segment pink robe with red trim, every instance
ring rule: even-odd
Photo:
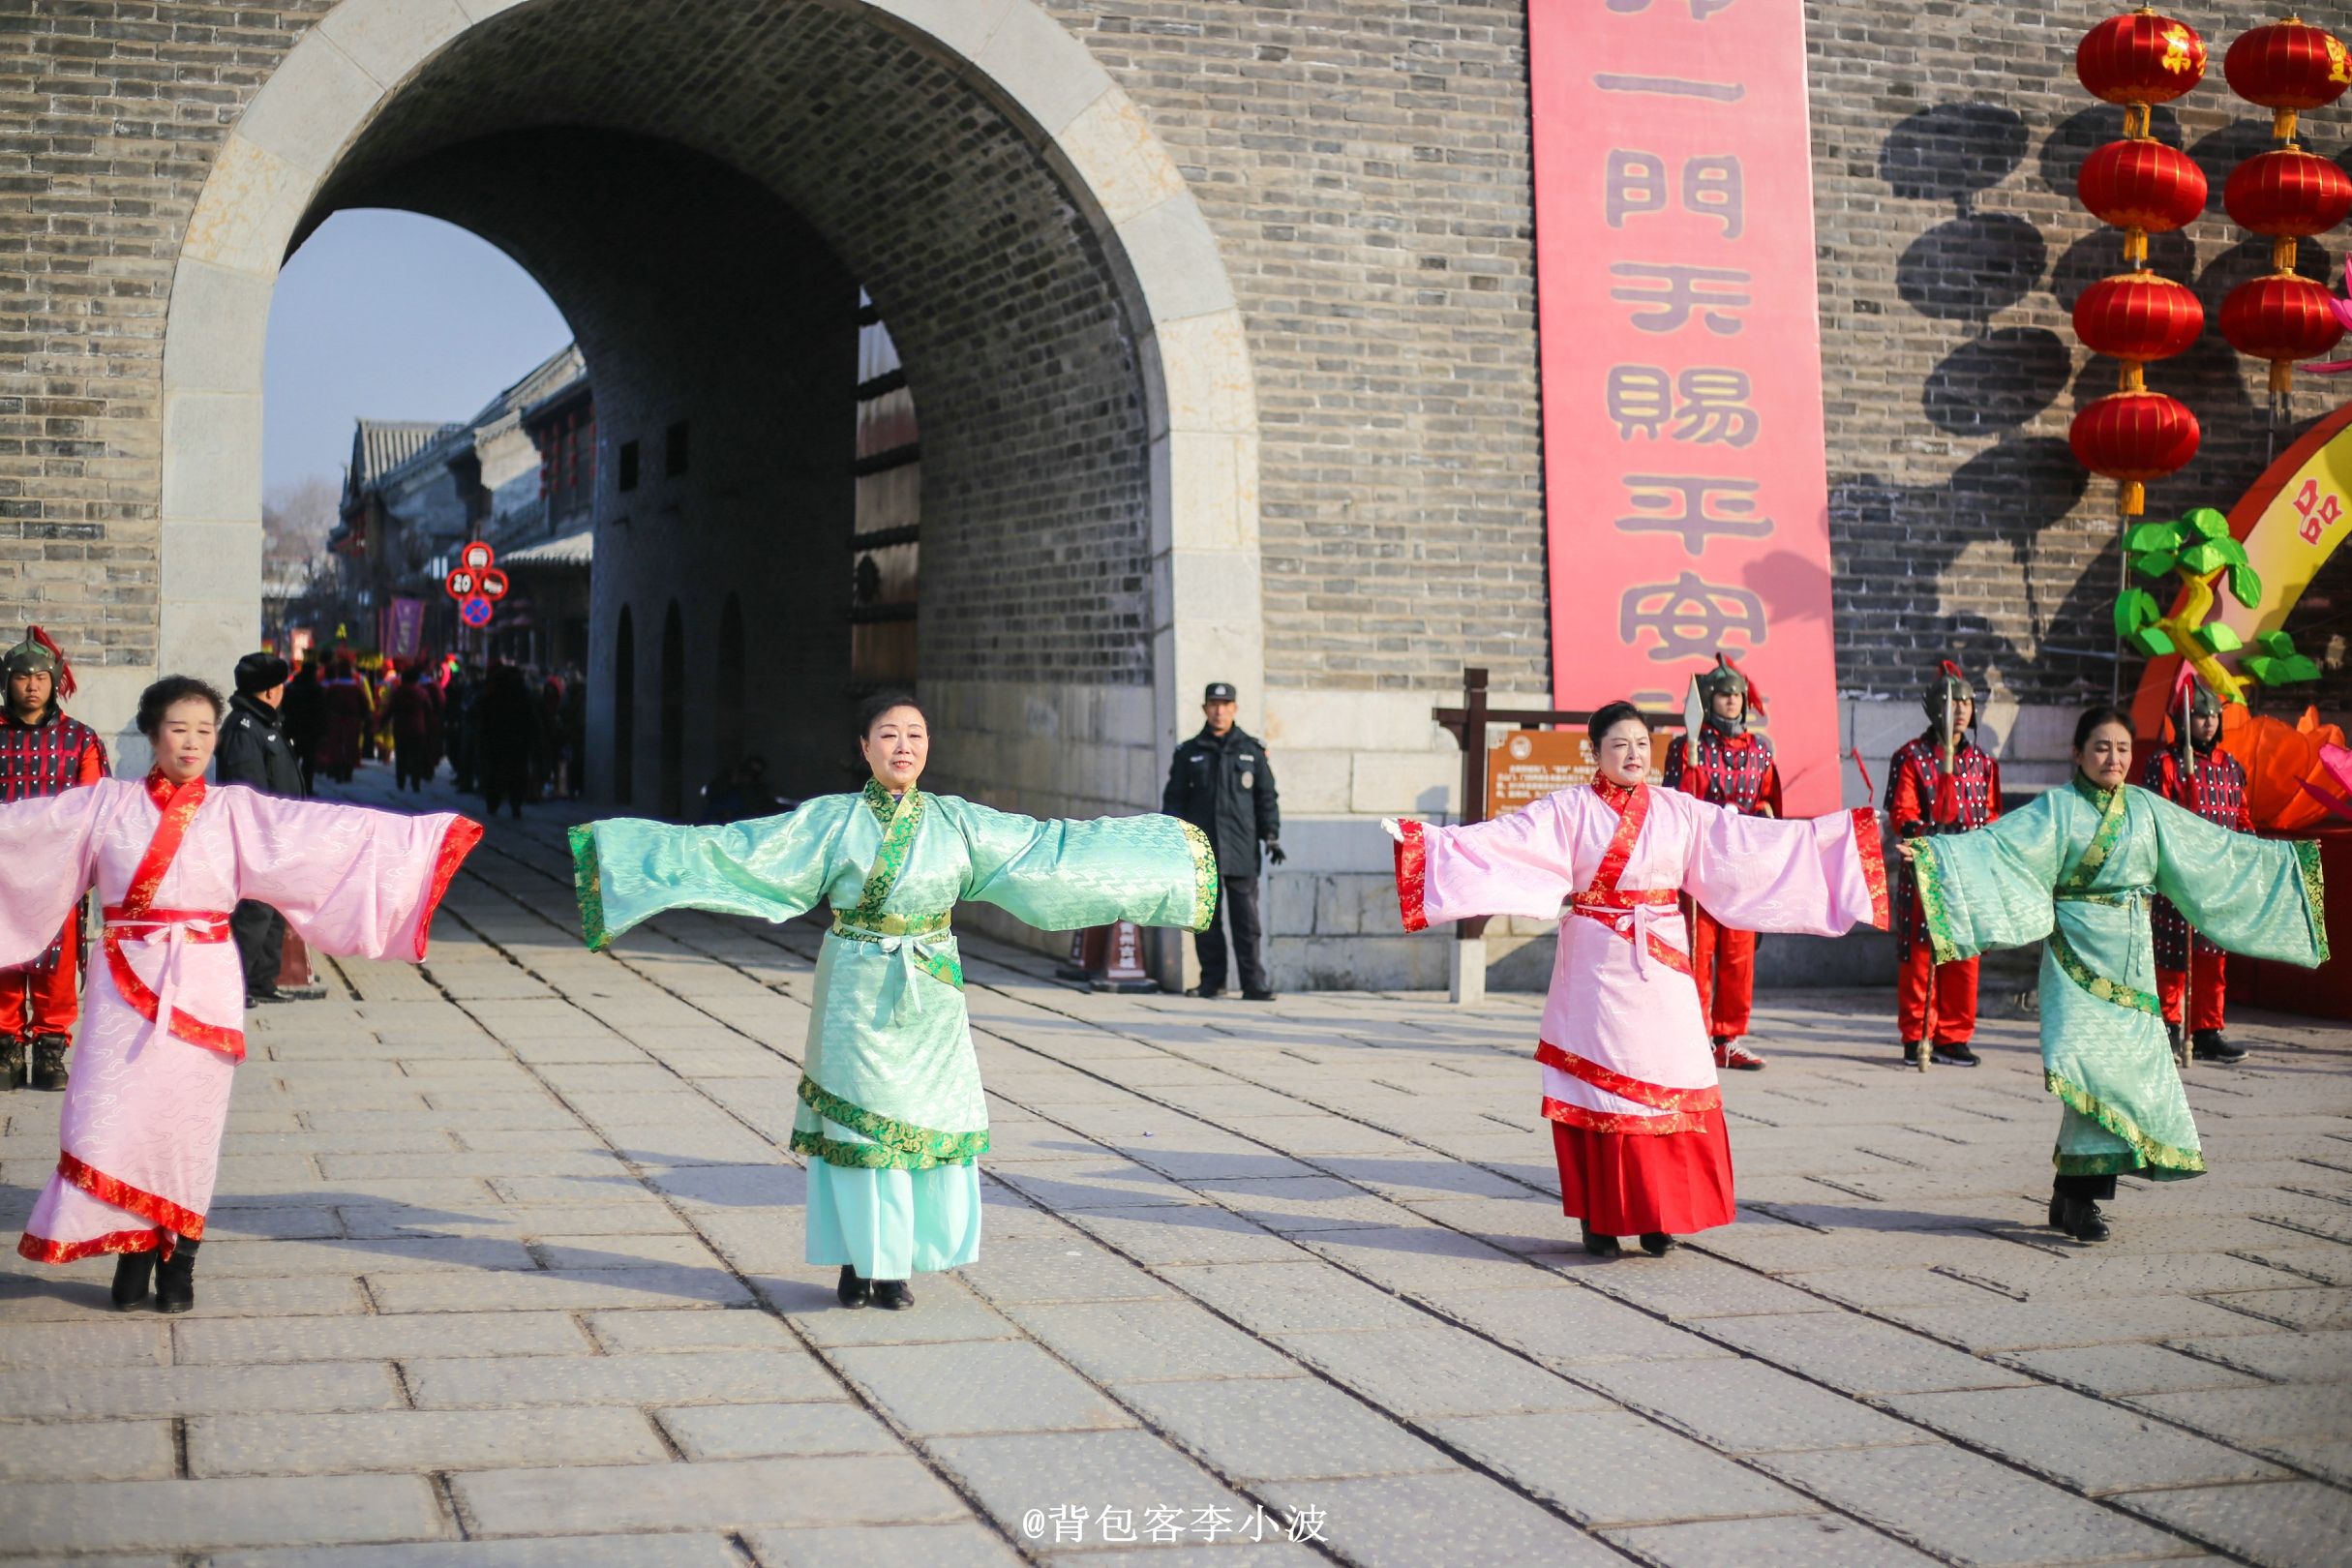
[[[18,1252],[47,1262],[157,1247],[159,1229],[198,1241],[211,1199],[235,1064],[243,1058],[243,973],[226,920],[240,897],[276,906],[309,944],[333,954],[423,960],[432,916],[459,863],[482,834],[478,825],[452,814],[412,817],[348,805],[287,799],[199,780],[175,790],[155,773],[143,784],[108,779],[47,798],[0,805],[0,965],[38,952],[86,889],[97,886],[106,925],[93,962],[62,1111],[60,1166],[36,1203]]]
[[[1395,856],[1405,929],[1484,915],[1562,920],[1539,1046],[1546,1117],[1593,1131],[1653,1133],[1694,1131],[1721,1101],[1712,1049],[1689,964],[1690,939],[1676,895],[1687,892],[1726,923],[1744,930],[1837,935],[1857,924],[1886,924],[1886,885],[1877,819],[1868,809],[1787,822],[1743,816],[1682,793],[1643,786],[1633,792],[1607,783],[1559,791],[1501,819],[1451,829],[1408,823]]]

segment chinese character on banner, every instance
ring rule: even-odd
[[[1817,815],[1841,805],[1803,7],[1717,0],[1529,0],[1529,69],[1533,106],[1538,302],[1555,705],[1580,709],[1642,692],[1676,691],[1725,649],[1743,659],[1775,696],[1769,722],[1792,811]]]

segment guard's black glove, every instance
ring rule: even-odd
[[[1286,856],[1278,840],[1269,840],[1264,844],[1268,859],[1275,865],[1281,865],[1286,862]]]

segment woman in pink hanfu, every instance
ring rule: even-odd
[[[1618,702],[1596,712],[1589,731],[1601,776],[1493,821],[1454,828],[1390,822],[1404,928],[1494,914],[1561,920],[1555,965],[1536,1053],[1543,1078],[1543,1114],[1552,1122],[1565,1214],[1581,1219],[1584,1248],[1599,1257],[1619,1255],[1618,1237],[1636,1234],[1653,1256],[1669,1251],[1675,1236],[1729,1223],[1735,1218],[1730,1149],[1710,1040],[1695,987],[1680,896],[1686,893],[1733,928],[1829,935],[1887,920],[1886,884],[1877,819],[1868,809],[1793,822],[1742,816],[1682,793],[1648,787],[1650,734],[1638,709]]]
[[[146,688],[137,717],[157,755],[154,770],[140,783],[110,779],[47,798],[0,805],[0,967],[39,951],[93,883],[104,906],[103,961],[93,964],[62,1110],[60,1162],[33,1211],[17,1251],[35,1261],[65,1263],[96,1254],[120,1253],[112,1295],[125,1310],[145,1302],[152,1272],[159,1309],[176,1312],[193,1307],[193,1267],[213,1191],[235,1064],[244,1057],[242,970],[229,935],[229,913],[242,897],[275,905],[308,943],[334,954],[424,959],[431,918],[460,862],[482,834],[478,824],[453,815],[408,817],[360,807],[271,798],[241,786],[204,783],[223,700],[204,682],[174,676]]]

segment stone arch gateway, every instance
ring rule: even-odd
[[[943,784],[1038,811],[1148,808],[1165,748],[1190,722],[1191,693],[1212,677],[1262,689],[1255,392],[1239,312],[1207,222],[1140,111],[1085,48],[1031,0],[686,0],[654,13],[618,0],[342,0],[282,60],[229,128],[196,200],[172,279],[163,366],[161,665],[224,670],[252,637],[257,612],[262,352],[276,269],[308,229],[344,205],[407,206],[472,227],[536,275],[579,331],[611,438],[634,416],[656,450],[665,419],[693,417],[696,465],[730,445],[705,424],[760,396],[794,418],[852,390],[829,381],[819,295],[863,284],[893,329],[923,411],[924,577],[923,688],[960,742]],[[609,669],[633,559],[675,550],[720,593],[739,587],[739,558],[694,553],[705,491],[678,502],[598,497],[598,671]],[[791,575],[847,581],[847,552],[796,540],[828,498],[712,456],[708,487],[763,519]],[[801,679],[805,650],[762,640],[762,618],[747,598],[751,686]],[[612,681],[591,682],[591,729],[633,728],[612,710]],[[643,582],[634,595],[640,625],[668,587]]]

